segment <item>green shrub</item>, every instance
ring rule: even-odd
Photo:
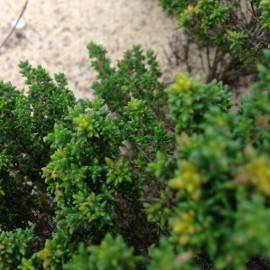
[[[20,64],[22,74],[25,76],[29,89],[28,95],[25,96],[22,91],[18,91],[9,83],[0,82],[0,161],[0,228],[1,232],[0,237],[0,246],[2,244],[0,264],[0,269],[17,269],[16,267],[22,258],[27,258],[38,249],[38,244],[29,246],[34,238],[32,231],[19,229],[12,232],[17,228],[26,228],[31,224],[36,224],[35,233],[40,237],[40,241],[50,235],[53,224],[53,213],[54,206],[51,198],[46,191],[46,187],[42,175],[42,167],[46,165],[49,160],[51,152],[48,143],[43,140],[46,135],[53,130],[54,122],[61,121],[65,116],[69,107],[74,105],[75,99],[72,93],[67,88],[64,76],[60,74],[55,77],[56,83],[52,80],[45,70],[40,67],[33,68],[26,62]]]
[[[37,240],[33,233],[33,229],[28,229],[24,230],[20,229],[10,232],[0,230],[0,269],[10,270],[17,269],[22,260],[30,257],[33,252]]]
[[[117,233],[127,237],[127,242],[133,245],[137,253],[146,252],[148,245],[148,240],[143,239],[156,234],[155,226],[147,221],[143,205],[140,200],[144,193],[144,188],[149,180],[149,173],[144,168],[154,157],[157,150],[167,150],[170,138],[157,115],[151,107],[153,100],[138,96],[138,98],[132,97],[119,107],[118,96],[114,97],[115,85],[108,86],[109,79],[103,78],[102,71],[96,68],[99,75],[99,81],[94,84],[95,88],[98,84],[97,97],[94,101],[78,101],[63,122],[56,124],[53,132],[47,138],[53,152],[51,160],[43,170],[48,189],[54,198],[58,208],[57,213],[58,226],[61,236],[57,230],[45,250],[38,253],[37,260],[42,260],[43,264],[58,268],[63,262],[63,258],[69,258],[79,245],[81,241],[94,243],[98,243],[107,232]],[[95,57],[93,61],[99,62],[99,66],[106,66],[105,57],[95,53],[104,51],[100,46],[90,44],[90,57]],[[142,88],[146,95],[151,96],[153,91],[152,80]],[[121,63],[136,61],[140,60],[127,53]],[[133,88],[126,89],[127,98],[132,94]],[[107,97],[99,90],[105,88]],[[155,84],[159,87],[160,83],[156,80]],[[109,99],[109,104],[105,103],[105,99]],[[43,254],[52,254],[49,258]],[[122,71],[124,78],[127,72]],[[120,74],[114,77],[121,79]],[[115,113],[113,108],[119,108]],[[60,237],[62,244],[58,243]],[[153,66],[157,65],[154,61]],[[141,69],[141,65],[137,64]]]
[[[228,0],[223,1],[219,0],[195,0],[191,1],[185,0],[159,0],[162,7],[171,15],[175,15],[179,18],[179,22],[185,31],[189,39],[198,44],[200,51],[205,50],[206,59],[204,69],[208,69],[207,76],[207,80],[210,81],[215,78],[228,82],[237,81],[240,75],[254,73],[255,69],[255,64],[258,58],[262,58],[262,49],[267,48],[269,43],[270,25],[270,19],[269,0],[263,0],[253,1],[245,0],[241,1],[237,0],[232,1]]]
[[[123,59],[117,62],[116,67],[112,67],[110,59],[106,55],[106,50],[99,46],[91,42],[88,46],[91,65],[98,73],[98,80],[94,82],[92,87],[97,95],[104,99],[112,112],[121,112],[123,109],[132,98],[143,100],[158,116],[162,115],[162,110],[166,104],[166,96],[164,92],[164,85],[160,81],[161,72],[156,60],[154,52],[150,50],[144,53],[139,46],[135,46],[130,50],[127,51]]]
[[[97,80],[92,84],[96,96],[94,100],[75,100],[62,75],[56,76],[54,82],[42,67],[33,68],[27,63],[21,64],[22,72],[27,78],[29,93],[24,95],[9,84],[0,83],[1,154],[0,159],[1,185],[0,194],[0,268],[28,270],[47,269],[57,270],[62,269],[147,269],[152,270],[171,269],[247,269],[253,263],[264,270],[269,258],[270,242],[268,231],[270,225],[269,206],[270,186],[269,125],[270,113],[269,52],[265,54],[264,63],[259,68],[259,80],[251,94],[242,99],[239,107],[233,108],[232,98],[227,87],[216,81],[205,84],[198,79],[185,74],[178,76],[175,83],[166,89],[160,79],[160,72],[153,52],[143,53],[139,47],[134,47],[113,67],[103,48],[94,44],[89,44],[91,64],[97,72]]]
[[[91,246],[86,250],[82,245],[78,255],[74,256],[69,264],[64,267],[64,269],[69,270],[85,269],[97,270],[129,270],[136,269],[136,265],[139,261],[139,257],[136,258],[133,254],[133,250],[125,245],[123,238],[119,236],[113,239],[111,235],[107,235],[98,246]]]
[[[49,149],[49,145],[43,139],[53,128],[55,122],[60,121],[67,113],[69,106],[73,106],[75,99],[72,93],[67,88],[64,76],[60,74],[55,77],[56,83],[52,80],[45,70],[40,67],[33,68],[26,62],[20,64],[22,74],[26,77],[26,82],[29,86],[29,92],[26,97],[21,91],[16,90],[11,84],[0,82],[0,143],[1,147],[0,184],[1,195],[0,210],[0,228],[7,229],[13,229],[19,227],[26,227],[29,221],[33,223],[37,223],[37,211],[42,217],[42,212],[48,213],[46,209],[49,205],[47,201],[46,188],[41,177],[41,168],[47,164],[51,153]]]
[[[228,111],[231,106],[231,97],[229,93],[227,88],[220,83],[213,81],[206,85],[202,83],[199,79],[195,78],[190,78],[188,75],[183,74],[176,76],[176,81],[169,89],[169,103],[171,111],[171,117],[176,127],[176,130],[179,132],[193,133],[201,127],[197,124],[203,121],[200,117],[204,117],[205,112],[209,111],[210,107],[213,106],[219,107],[223,111]]]
[[[175,265],[180,264],[178,257],[184,256],[183,263],[189,267],[201,268],[204,260],[208,265],[207,269],[246,269],[247,265],[253,258],[262,257],[269,258],[270,243],[267,228],[270,221],[269,214],[270,177],[269,162],[269,111],[270,99],[269,86],[265,85],[266,81],[261,81],[256,89],[248,98],[244,98],[241,105],[237,111],[224,111],[220,105],[213,107],[208,106],[209,110],[205,113],[203,118],[196,118],[199,129],[191,134],[181,130],[176,133],[177,144],[175,156],[175,170],[164,191],[155,204],[147,206],[150,220],[158,222],[162,225],[163,230],[169,233],[167,244],[161,243],[160,249],[165,251],[171,259],[171,269],[177,269]],[[261,78],[263,79],[267,67],[261,67]],[[159,251],[156,247],[153,253],[153,259]],[[166,168],[155,166],[156,170],[166,170]],[[179,84],[175,83],[174,88],[182,88]]]

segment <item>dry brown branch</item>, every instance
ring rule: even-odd
[[[26,0],[24,5],[16,21],[16,22],[9,32],[5,39],[3,41],[0,46],[0,49],[5,46],[9,39],[11,37],[17,26],[24,13],[26,9],[28,4],[28,0]]]

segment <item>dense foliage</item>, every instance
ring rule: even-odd
[[[29,91],[27,96],[17,90],[9,83],[0,82],[0,143],[1,147],[0,152],[0,194],[1,198],[0,203],[0,228],[9,230],[19,227],[23,228],[29,225],[29,223],[37,223],[38,219],[40,228],[46,223],[51,211],[51,206],[41,174],[41,168],[48,163],[51,152],[49,148],[49,144],[42,139],[53,130],[54,124],[64,118],[68,111],[68,107],[74,105],[75,99],[72,93],[68,90],[64,76],[61,74],[55,76],[55,83],[50,76],[42,67],[32,68],[26,61],[20,64],[21,72],[26,79],[26,83],[29,85]]]
[[[254,73],[256,63],[258,58],[262,56],[262,50],[268,47],[270,38],[270,6],[268,0],[198,0],[158,0],[167,13],[178,17],[180,26],[184,29],[187,35],[188,39],[198,44],[201,56],[204,49],[205,53],[205,64],[204,68],[208,70],[207,75],[208,81],[217,78],[227,82],[238,80],[239,75]]]
[[[258,68],[258,80],[252,87],[253,91],[241,99],[240,106],[235,106],[229,88],[217,80],[205,84],[200,78],[184,74],[178,75],[174,83],[167,88],[162,82],[160,70],[153,51],[143,52],[139,46],[135,46],[124,54],[123,58],[113,65],[104,48],[91,42],[88,47],[91,64],[98,76],[92,86],[95,96],[93,100],[76,100],[68,86],[64,76],[60,73],[53,78],[41,67],[34,68],[27,62],[20,63],[21,73],[26,79],[28,90],[26,94],[9,84],[0,81],[0,269],[40,270],[45,269],[88,270],[145,269],[149,270],[228,269],[268,269],[270,256],[270,156],[270,51],[265,51],[262,63]],[[220,5],[215,14],[230,12],[227,1],[193,1],[190,7],[190,1],[162,1],[181,14],[184,8],[200,16],[203,5]],[[263,9],[259,16],[264,28],[268,27],[267,1],[252,1],[252,5]]]

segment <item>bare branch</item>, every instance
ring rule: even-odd
[[[13,27],[12,27],[10,31],[6,37],[3,41],[0,46],[0,49],[5,46],[9,39],[11,37],[17,26],[24,13],[26,9],[28,4],[28,0],[26,0],[24,5],[20,13],[18,18],[17,18],[16,22]]]

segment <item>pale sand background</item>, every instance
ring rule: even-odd
[[[65,73],[69,81],[69,85],[78,97],[91,96],[90,85],[95,73],[89,68],[88,54],[86,46],[89,41],[94,41],[104,45],[114,60],[121,56],[123,52],[134,44],[141,44],[144,49],[152,48],[157,52],[159,61],[163,71],[171,76],[180,70],[181,66],[176,68],[169,65],[167,56],[171,54],[169,42],[177,30],[177,24],[174,19],[166,17],[156,0],[30,0],[27,8],[23,17],[25,27],[12,37],[6,46],[0,50],[0,80],[10,81],[19,88],[25,87],[17,66],[21,59],[28,59],[32,65],[42,64],[50,73],[61,72]],[[24,4],[24,0],[0,0],[0,43],[4,39],[11,27],[12,22],[16,20]]]

